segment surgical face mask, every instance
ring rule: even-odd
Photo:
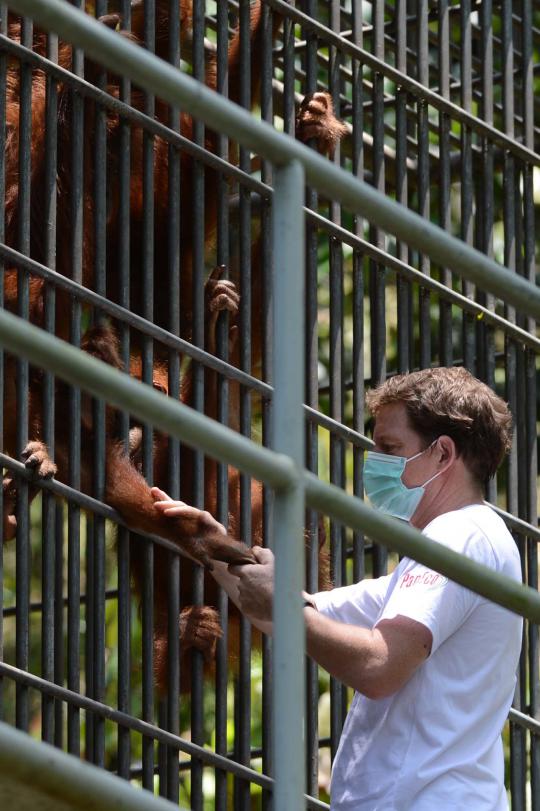
[[[402,475],[407,463],[417,458],[427,451],[438,440],[434,440],[428,448],[408,458],[370,451],[367,452],[364,467],[364,486],[366,494],[372,506],[384,513],[404,520],[409,521],[417,508],[425,492],[425,487],[444,471],[440,471],[429,479],[422,485],[414,487],[407,487],[402,480]]]

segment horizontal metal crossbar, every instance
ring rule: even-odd
[[[277,489],[295,487],[303,475],[307,504],[350,527],[367,533],[373,540],[439,571],[453,580],[536,623],[540,623],[540,595],[535,591],[489,569],[427,538],[413,528],[379,513],[337,487],[323,482],[307,471],[300,473],[288,457],[257,445],[226,427],[137,381],[6,311],[0,310],[0,341],[6,349],[48,369],[68,382],[131,412],[146,423],[159,424],[162,430],[221,461],[233,465]]]
[[[540,528],[534,526],[530,523],[509,513],[493,504],[486,502],[486,504],[496,511],[505,522],[510,530],[514,531],[518,534],[526,536],[537,541],[540,541]]]
[[[513,708],[511,708],[509,712],[509,720],[514,723],[522,727],[527,729],[535,735],[540,737],[540,721],[529,716]]]
[[[481,288],[503,299],[526,315],[540,321],[540,290],[525,279],[505,269],[490,258],[449,234],[414,212],[388,198],[296,141],[276,131],[266,123],[255,119],[249,113],[172,66],[109,30],[94,19],[60,0],[12,0],[12,8],[36,20],[40,25],[82,48],[98,62],[118,72],[175,107],[186,109],[216,130],[235,139],[245,147],[253,149],[277,166],[296,160],[303,164],[307,183],[342,204],[351,211],[360,213],[376,225],[429,256],[433,261],[458,273]],[[527,149],[527,160],[537,163],[537,157]]]

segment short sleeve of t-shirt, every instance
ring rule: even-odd
[[[421,564],[407,558],[401,561],[397,578],[393,589],[378,620],[389,619],[399,615],[414,619],[427,627],[433,635],[432,653],[462,625],[473,610],[484,598]],[[434,540],[491,568],[497,569],[496,559],[489,540],[483,531],[459,511],[440,515],[425,528],[424,533]]]
[[[389,575],[374,579],[366,579],[350,586],[341,587],[313,595],[313,599],[319,611],[328,617],[337,621],[372,629],[379,615],[387,594],[392,575]]]

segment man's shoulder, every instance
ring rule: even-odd
[[[519,562],[519,555],[515,543],[504,522],[496,512],[486,504],[475,504],[439,515],[422,531],[431,538],[454,550],[499,570],[507,568],[509,564],[516,566]]]

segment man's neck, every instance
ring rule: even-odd
[[[438,516],[475,504],[482,504],[484,499],[481,488],[468,482],[462,482],[457,486],[449,482],[445,486],[441,486],[430,500],[427,492],[411,520],[411,525],[422,530],[433,520]]]

